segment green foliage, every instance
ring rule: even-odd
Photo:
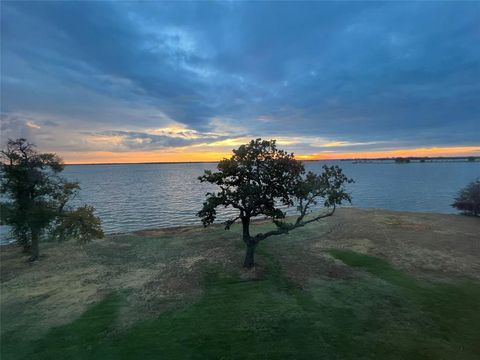
[[[2,152],[0,193],[5,194],[9,201],[2,206],[2,222],[13,227],[12,231],[18,243],[27,248],[32,247],[32,260],[36,260],[38,256],[38,240],[41,235],[52,231],[81,237],[81,242],[102,235],[99,220],[93,216],[93,208],[85,207],[75,210],[67,207],[68,201],[75,197],[80,188],[78,183],[65,181],[60,175],[64,168],[63,161],[56,154],[46,153],[38,153],[34,145],[21,138],[16,140],[9,140],[6,147]]]
[[[462,211],[466,214],[476,216],[480,216],[480,180],[470,182],[464,189],[462,189],[459,193],[455,199],[455,201],[452,206]]]
[[[221,190],[216,193],[208,193],[203,208],[198,214],[205,226],[213,223],[216,217],[216,207],[221,206],[230,206],[239,210],[243,215],[248,216],[266,215],[275,218],[283,218],[284,214],[278,207],[277,201],[283,205],[292,206],[294,201],[294,192],[300,176],[304,171],[303,165],[299,161],[295,160],[293,154],[277,149],[275,140],[269,141],[257,139],[234,150],[231,158],[222,160],[218,165],[218,172],[206,170],[204,175],[198,179],[202,182],[207,182],[218,185]]]
[[[277,148],[275,139],[269,141],[257,139],[234,150],[231,158],[222,160],[217,166],[218,172],[206,170],[203,176],[199,177],[200,181],[217,185],[221,190],[208,193],[202,209],[197,214],[201,219],[204,226],[212,224],[216,220],[218,207],[231,207],[238,210],[238,215],[228,220],[225,224],[226,230],[240,218],[243,226],[243,240],[247,246],[247,252],[244,267],[253,267],[253,254],[255,246],[261,241],[271,236],[284,234],[294,229],[333,214],[336,206],[345,201],[350,202],[351,198],[344,188],[346,184],[354,181],[345,176],[339,166],[323,166],[323,171],[320,175],[312,172],[306,173],[303,164],[294,158],[293,154]],[[251,236],[249,231],[250,219],[261,215],[270,218],[278,228],[276,230]],[[327,208],[333,207],[332,210],[307,221],[304,220],[306,215],[310,213],[312,206],[317,204],[318,199],[323,199],[323,205]],[[283,208],[296,206],[299,212],[299,216],[294,223],[287,223],[282,220],[287,216]]]
[[[205,226],[213,223],[216,217],[216,208],[220,206],[238,208],[241,217],[250,217],[263,215],[276,220],[285,218],[285,213],[281,208],[285,206],[298,206],[300,212],[307,213],[311,206],[316,204],[318,198],[324,198],[324,206],[328,207],[340,204],[344,201],[351,201],[350,195],[344,190],[344,185],[353,181],[346,177],[338,166],[323,166],[323,171],[320,175],[312,172],[305,173],[304,165],[294,158],[293,154],[277,149],[275,140],[268,141],[257,139],[234,150],[231,158],[222,160],[218,165],[218,172],[206,170],[204,175],[198,179],[202,182],[207,182],[220,186],[220,192],[207,194],[207,199],[202,209],[198,214]]]
[[[7,217],[9,217],[12,210],[11,208],[11,204],[5,203],[0,203],[0,225],[7,225],[6,221]]]
[[[85,243],[93,239],[99,238],[103,238],[104,234],[101,225],[100,219],[94,215],[95,208],[91,206],[85,205],[74,210],[62,213],[58,218],[53,230],[53,234],[58,240],[75,239],[81,243]]]

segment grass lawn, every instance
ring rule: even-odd
[[[459,232],[447,247],[449,234],[442,234],[444,219],[429,215],[424,218],[401,213],[363,212],[351,208],[340,213],[336,220],[315,225],[261,244],[258,251],[256,270],[248,272],[240,268],[242,252],[237,231],[224,232],[221,228],[150,232],[112,237],[107,244],[91,244],[81,250],[73,245],[44,245],[48,255],[37,268],[25,265],[13,251],[2,254],[2,323],[1,359],[480,359],[480,286],[474,254],[457,250],[477,246],[479,242],[472,230],[479,225],[470,219],[456,227]],[[436,231],[438,246],[432,250],[429,239],[420,235]],[[404,236],[415,236],[416,247],[404,247]],[[55,256],[70,254],[70,261],[52,263]],[[420,260],[429,248],[432,259]]]

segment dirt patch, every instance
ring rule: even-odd
[[[257,263],[254,267],[249,269],[243,268],[242,267],[239,271],[239,276],[242,281],[259,281],[264,280],[268,271],[268,270],[263,263]]]
[[[396,227],[402,229],[417,231],[427,231],[432,229],[431,225],[422,221],[414,220],[410,217],[403,215],[376,215],[375,219],[378,223],[382,223],[388,226],[392,227]]]
[[[415,276],[421,276],[443,278],[463,278],[480,279],[480,219],[456,215],[424,214],[378,210],[364,210],[348,208],[341,208],[331,217],[298,231],[294,231],[289,235],[266,241],[264,246],[278,258],[286,275],[303,287],[311,278],[347,278],[352,276],[351,270],[341,264],[332,261],[328,254],[329,249],[346,249],[365,254],[385,258],[395,266]]]
[[[2,333],[17,328],[22,328],[34,338],[43,334],[50,328],[68,323],[80,316],[86,309],[112,292],[120,292],[127,294],[126,309],[121,310],[126,316],[119,325],[124,326],[151,315],[157,315],[179,300],[184,300],[201,292],[202,271],[201,267],[207,258],[221,259],[221,252],[214,248],[199,255],[186,254],[183,258],[178,244],[172,245],[179,254],[166,262],[160,261],[172,252],[167,245],[163,255],[159,253],[162,249],[144,249],[149,244],[128,242],[121,238],[109,239],[84,246],[69,243],[59,244],[43,244],[41,261],[31,264],[27,263],[27,256],[21,255],[18,248],[2,249],[1,257],[2,277],[2,293],[0,305],[2,313]],[[187,249],[189,253],[201,250],[197,248]],[[215,250],[216,258],[210,257]]]
[[[186,258],[180,259],[180,266],[181,266],[187,270],[192,270],[194,266],[195,265],[199,262],[201,261],[205,261],[207,257],[203,256],[192,256]]]
[[[151,236],[153,237],[165,235],[178,235],[188,233],[194,231],[198,231],[198,226],[181,226],[177,227],[173,227],[156,229],[149,229],[132,232],[132,234],[136,235],[137,236]]]
[[[413,274],[421,275],[422,273],[437,274],[441,276],[466,277],[480,280],[480,223],[480,219],[456,215],[450,215],[397,212],[378,210],[343,209],[326,221],[329,226],[337,226],[336,231],[330,234],[324,239],[319,239],[315,247],[320,250],[332,247],[350,249],[359,252],[386,258],[395,265]]]
[[[1,309],[2,313],[2,333],[19,327],[24,329],[26,336],[30,335],[34,337],[43,333],[52,327],[69,323],[79,316],[93,303],[103,298],[96,281],[88,281],[96,278],[106,269],[102,266],[84,265],[73,269],[67,269],[56,263],[54,271],[47,270],[44,264],[37,263],[33,265],[27,265],[29,272],[24,272],[2,283]],[[9,322],[8,319],[15,319]]]
[[[277,247],[277,250],[269,249],[269,251],[275,251],[275,253],[283,272],[293,283],[302,288],[308,285],[312,278],[323,279],[327,280],[332,279],[340,279],[350,278],[353,273],[352,269],[329,255],[325,249],[320,250],[307,246],[300,251],[290,248],[284,253],[282,247]]]

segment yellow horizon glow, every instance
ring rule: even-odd
[[[64,159],[66,164],[87,164],[116,163],[138,163],[161,162],[169,163],[180,162],[217,162],[224,158],[229,158],[231,155],[231,151],[194,151],[184,148],[185,149],[154,151],[122,152],[105,151],[87,152],[81,153],[77,152],[73,154],[69,153],[60,154]],[[469,146],[465,147],[438,147],[388,150],[384,151],[348,152],[342,152],[326,151],[321,153],[309,154],[295,154],[296,158],[300,160],[335,160],[361,158],[371,159],[376,158],[415,157],[456,156],[480,156],[480,146]]]
[[[367,159],[378,158],[412,157],[435,157],[442,156],[446,157],[453,156],[480,156],[480,147],[472,146],[468,146],[466,147],[439,147],[423,148],[403,149],[399,149],[383,151],[348,152],[337,153],[335,152],[319,154],[313,154],[311,155],[314,160],[331,159],[333,160],[338,159],[363,158]]]

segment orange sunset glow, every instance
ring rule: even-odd
[[[177,162],[216,162],[224,158],[228,158],[232,155],[230,151],[193,151],[189,149],[170,151],[127,152],[88,152],[80,154],[68,153],[64,154],[65,162],[69,164],[123,163]],[[430,148],[400,149],[381,151],[353,152],[327,152],[311,154],[296,154],[296,158],[300,160],[333,160],[363,158],[367,159],[382,158],[409,157],[443,157],[480,156],[480,147],[471,146],[469,147],[438,147]]]

